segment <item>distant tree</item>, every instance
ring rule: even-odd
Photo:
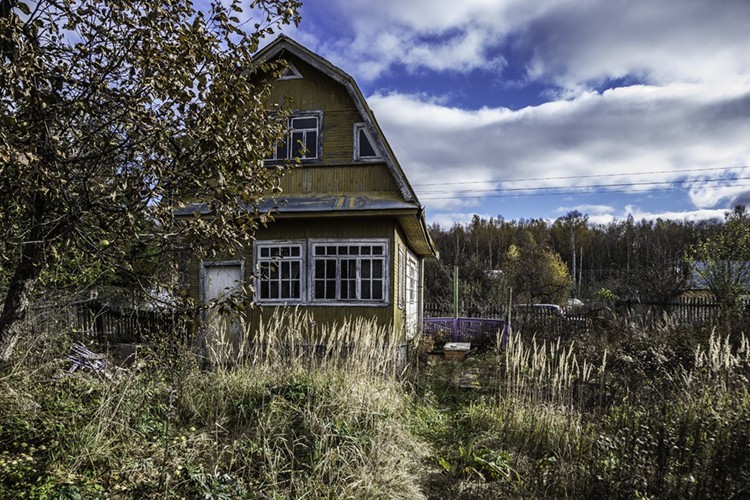
[[[511,245],[506,252],[503,269],[508,285],[513,288],[515,302],[564,304],[569,296],[572,283],[571,277],[567,267],[558,254],[545,245],[538,245],[531,234],[527,234],[519,246]]]
[[[643,300],[654,301],[663,304],[668,304],[687,289],[690,278],[690,268],[684,260],[685,253],[692,243],[692,225],[686,222],[680,223],[658,219],[654,221],[642,221],[635,226],[637,242],[634,248],[630,271],[626,280],[631,293]]]
[[[726,214],[724,224],[718,228],[714,233],[704,238],[692,247],[688,257],[692,265],[693,273],[706,285],[725,312],[735,311],[738,305],[740,296],[747,293],[750,289],[750,217],[745,206],[736,206],[733,211]]]
[[[569,249],[570,261],[570,268],[573,284],[573,289],[577,296],[580,292],[583,254],[582,247],[587,230],[588,216],[576,210],[574,210],[557,219],[553,225],[552,229],[553,233],[558,233],[558,238],[562,241],[566,241],[567,245],[560,245]]]
[[[0,317],[0,365],[10,358],[33,292],[43,271],[73,255],[81,262],[88,260],[108,270],[136,274],[139,266],[131,257],[135,245],[142,245],[154,257],[189,247],[200,255],[230,252],[251,237],[258,221],[255,201],[275,187],[281,171],[264,167],[263,159],[283,133],[284,119],[266,105],[269,83],[258,74],[277,74],[281,67],[269,65],[256,68],[252,59],[261,38],[283,24],[299,22],[298,0],[265,0],[253,2],[256,19],[249,23],[240,19],[240,0],[205,2],[205,10],[197,11],[190,0],[39,0],[27,3],[17,0],[0,0],[0,264],[7,272],[7,293]],[[207,201],[213,215],[175,223],[171,205],[188,196]],[[243,27],[255,26],[249,34]]]

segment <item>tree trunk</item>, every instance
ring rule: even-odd
[[[26,317],[30,304],[33,287],[41,271],[41,261],[43,250],[41,243],[31,243],[26,245],[9,285],[8,291],[0,319],[0,368],[6,365],[12,354],[15,346],[20,336],[22,324]]]
[[[20,335],[22,324],[26,317],[30,305],[33,288],[42,270],[46,248],[49,244],[52,233],[57,231],[58,227],[50,232],[46,232],[43,222],[47,207],[47,201],[43,194],[37,193],[32,197],[31,229],[28,237],[24,243],[12,278],[9,284],[7,294],[2,312],[0,316],[0,370],[6,365],[11,356]]]

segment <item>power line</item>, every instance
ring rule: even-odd
[[[600,184],[596,184],[573,186],[549,186],[514,188],[507,188],[487,189],[479,190],[475,189],[467,190],[446,190],[422,191],[421,194],[432,194],[449,193],[458,194],[465,193],[469,194],[486,192],[491,193],[531,191],[546,191],[562,189],[587,189],[617,187],[653,186],[664,185],[668,185],[672,186],[681,184],[687,187],[692,184],[699,184],[729,182],[734,182],[740,180],[749,180],[750,176],[744,176],[731,179],[723,179],[719,178],[709,179],[689,179],[673,181],[659,181],[639,182]]]
[[[419,196],[423,200],[454,199],[470,199],[493,198],[516,198],[536,196],[552,196],[575,195],[588,195],[608,193],[633,193],[631,190],[621,189],[586,190],[585,188],[561,188],[560,189],[578,189],[571,191],[543,192],[515,193],[505,194],[492,194],[471,196],[466,194],[456,196],[436,195]],[[651,189],[642,193],[678,191],[688,189],[685,187],[670,187],[666,188]],[[730,187],[750,187],[750,183],[744,184],[734,184]],[[528,191],[538,191],[529,187]],[[717,186],[720,187],[729,187],[727,186]]]
[[[445,182],[427,183],[414,183],[413,186],[431,186],[454,185],[495,183],[494,184],[513,182],[539,181],[552,180],[564,180],[588,178],[613,177],[616,176],[636,176],[666,174],[701,172],[717,171],[721,170],[726,171],[749,168],[747,165],[733,167],[713,167],[686,169],[651,171],[635,173],[631,172],[583,175],[542,177],[530,178],[514,178],[494,180],[472,181]]]

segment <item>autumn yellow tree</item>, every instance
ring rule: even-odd
[[[516,303],[541,303],[564,304],[569,296],[572,284],[571,276],[567,267],[558,254],[544,244],[538,244],[531,234],[525,233],[519,245],[512,244],[505,253],[503,270],[509,286],[513,288]]]

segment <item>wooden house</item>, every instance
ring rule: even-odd
[[[406,339],[415,335],[421,323],[423,260],[437,255],[427,229],[424,210],[355,81],[345,72],[283,34],[255,55],[258,62],[282,58],[288,63],[286,71],[274,84],[272,102],[283,103],[288,97],[294,110],[289,120],[289,137],[285,144],[278,144],[269,165],[298,156],[300,165],[285,174],[281,181],[282,195],[261,201],[261,208],[273,214],[274,222],[258,230],[253,245],[242,255],[222,261],[201,262],[195,265],[190,281],[191,292],[205,301],[220,298],[242,282],[252,284],[256,307],[251,313],[251,321],[259,321],[279,306],[297,307],[310,313],[316,324],[341,324],[344,320],[358,317],[375,318],[380,325],[393,328]],[[190,213],[191,207],[185,207],[181,212]]]

